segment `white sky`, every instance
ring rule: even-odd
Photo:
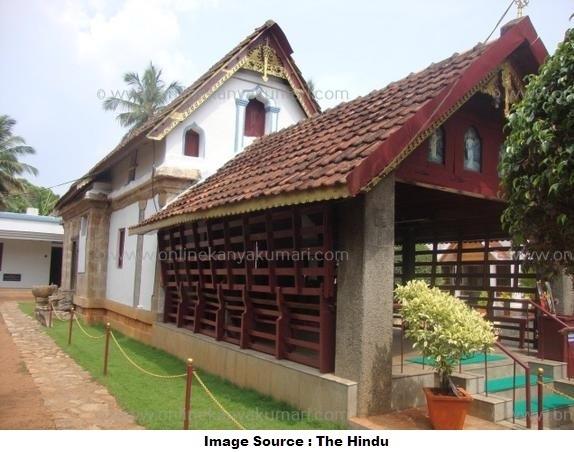
[[[99,96],[123,89],[122,75],[129,70],[141,73],[150,60],[163,69],[165,81],[178,80],[187,86],[254,29],[269,19],[275,20],[283,29],[294,50],[293,56],[306,78],[312,78],[320,90],[347,90],[350,98],[365,94],[484,40],[509,4],[510,0],[303,0],[145,0],[51,0],[0,0],[0,53],[3,59],[0,74],[0,114],[7,114],[18,121],[15,131],[37,150],[37,154],[25,160],[39,169],[40,175],[31,182],[45,186],[52,186],[81,176],[115,145],[125,132],[115,120],[115,113],[103,111]],[[574,26],[568,19],[574,11],[574,0],[532,0],[526,10],[546,47],[552,54],[567,28]],[[517,17],[513,6],[504,22]],[[334,102],[320,101],[322,107],[332,106]],[[67,185],[54,190],[63,194]]]

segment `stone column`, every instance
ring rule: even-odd
[[[559,299],[559,303],[557,307],[557,313],[565,315],[574,315],[574,297],[573,278],[563,273],[562,275],[555,277],[552,281],[552,292],[555,298]]]
[[[61,288],[66,290],[70,290],[71,272],[71,258],[72,228],[71,221],[66,220],[63,222],[64,236],[63,240],[62,261]]]
[[[338,235],[341,248],[348,252],[348,260],[341,262],[338,271],[336,356],[335,375],[358,382],[357,415],[364,416],[388,411],[391,407],[392,359],[392,343],[393,339],[392,324],[394,269],[394,202],[395,184],[394,175],[389,175],[363,197],[352,200],[343,205],[339,215]]]
[[[108,201],[92,201],[88,214],[88,225],[86,274],[86,298],[91,301],[101,300],[105,299],[106,294],[107,276],[107,261],[109,224],[110,216]]]

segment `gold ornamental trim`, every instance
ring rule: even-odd
[[[236,73],[241,69],[245,69],[260,73],[264,81],[268,81],[269,75],[287,80],[297,99],[308,117],[312,115],[304,98],[304,91],[297,88],[293,79],[282,63],[274,48],[266,42],[255,47],[245,56],[238,61],[235,65],[230,68],[222,68],[220,71],[224,73],[216,82],[189,107],[183,112],[176,111],[172,112],[163,120],[170,118],[171,122],[160,131],[152,131],[147,134],[147,138],[153,140],[160,141],[176,127],[180,123],[188,117],[204,103]]]
[[[268,81],[268,76],[272,75],[280,78],[287,79],[286,71],[274,48],[267,43],[255,47],[248,55],[247,60],[242,68],[261,73],[263,81]]]
[[[212,208],[204,211],[178,215],[141,226],[134,226],[129,228],[129,235],[139,235],[163,228],[185,223],[214,218],[230,216],[280,207],[323,201],[346,198],[350,197],[351,195],[346,184],[339,184],[335,186],[324,188],[294,192],[259,198],[239,203]]]
[[[483,89],[498,73],[500,69],[500,67],[489,73],[484,79],[472,88],[463,96],[450,108],[418,135],[390,162],[382,171],[379,175],[375,177],[363,188],[360,191],[365,193],[370,191],[377,183],[393,171],[416,149],[439,127],[451,117],[465,103],[475,94]]]

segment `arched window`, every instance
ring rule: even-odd
[[[256,99],[251,99],[246,106],[245,115],[244,135],[248,137],[262,137],[265,133],[265,105]]]
[[[200,151],[200,138],[199,134],[195,131],[190,129],[186,132],[185,136],[184,155],[191,157],[199,157]]]
[[[482,164],[482,148],[480,136],[474,127],[470,127],[466,132],[464,136],[464,169],[469,171],[480,172]]]
[[[440,127],[435,129],[428,141],[428,161],[433,163],[444,164],[445,160],[445,137],[444,128]]]

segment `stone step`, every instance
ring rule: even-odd
[[[512,376],[489,380],[487,381],[488,394],[496,395],[502,397],[513,398],[513,392],[516,400],[524,400],[526,397],[526,380],[524,375],[516,375],[516,387],[513,391],[514,380]],[[530,379],[530,385],[531,397],[534,398],[537,394],[537,376],[531,374]],[[544,382],[548,384],[552,383],[552,378],[545,377]],[[544,388],[544,393],[550,393],[550,389]]]

